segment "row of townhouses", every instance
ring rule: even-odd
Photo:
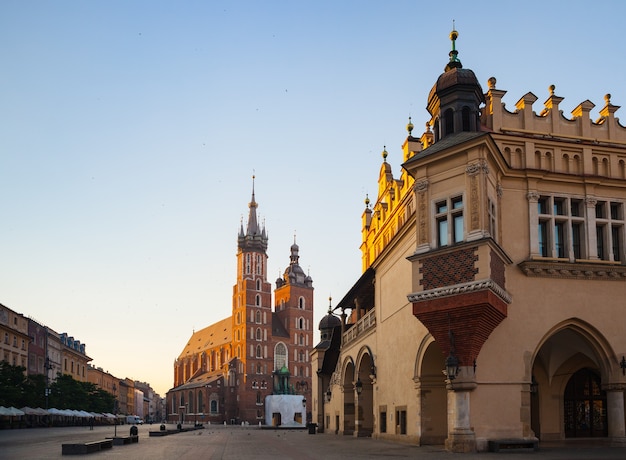
[[[136,381],[129,378],[119,378],[102,369],[89,364],[93,359],[86,354],[86,344],[65,332],[61,333],[5,306],[0,303],[0,360],[15,366],[25,367],[27,375],[45,375],[47,388],[61,375],[69,375],[77,381],[90,382],[113,395],[115,399],[115,407],[111,410],[120,414],[137,415],[148,420],[161,420],[161,399],[148,383]]]

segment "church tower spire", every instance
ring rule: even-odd
[[[258,205],[255,198],[255,190],[254,185],[255,177],[253,174],[252,193],[251,200],[249,203],[249,213],[246,232],[243,231],[243,222],[242,222],[238,237],[238,246],[240,251],[253,250],[260,251],[265,253],[268,245],[268,238],[264,227],[259,226],[257,212]]]

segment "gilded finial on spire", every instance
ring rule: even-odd
[[[458,58],[458,52],[456,49],[456,40],[459,35],[455,28],[455,23],[453,19],[453,29],[450,33],[449,37],[452,42],[452,48],[449,54],[450,59],[445,69],[446,72],[454,68],[462,68],[462,64]]]
[[[407,131],[408,131],[410,137],[412,135],[412,131],[414,127],[411,120],[411,116],[409,116],[409,121],[406,127]]]
[[[370,200],[368,194],[366,194],[366,196],[365,203],[367,208],[369,208],[370,202]]]
[[[386,159],[388,155],[388,152],[386,150],[386,146],[384,146],[384,148],[382,152],[382,156],[385,163],[386,161]]]

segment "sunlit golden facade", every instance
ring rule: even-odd
[[[472,71],[463,68],[453,47],[448,65],[428,96],[429,119],[425,133],[414,137],[412,123],[402,147],[402,171],[394,178],[386,150],[378,178],[378,195],[367,200],[362,220],[363,276],[334,308],[338,322],[314,352],[314,418],[326,433],[374,437],[418,444],[443,444],[454,453],[489,449],[489,441],[512,439],[532,446],[534,442],[592,437],[613,443],[625,441],[626,340],[623,315],[626,286],[626,128],[619,123],[609,94],[592,120],[593,103],[587,100],[577,105],[567,118],[559,107],[563,100],[552,86],[542,107],[537,107],[535,94],[526,93],[509,112],[495,78],[490,78],[484,92]]]

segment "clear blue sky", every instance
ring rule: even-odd
[[[626,11],[624,1],[513,2],[325,1],[3,1],[0,11],[0,303],[82,341],[94,363],[117,376],[147,381],[162,395],[173,385],[173,363],[193,332],[230,315],[232,287],[236,276],[236,238],[241,219],[247,216],[254,170],[259,214],[269,233],[269,279],[273,282],[289,263],[289,249],[296,232],[301,264],[314,280],[316,323],[326,312],[329,294],[338,302],[361,274],[360,235],[364,195],[375,197],[382,150],[386,144],[395,177],[400,175],[401,149],[409,114],[419,136],[428,117],[425,109],[428,93],[447,62],[453,19],[459,32],[457,47],[462,64],[475,72],[485,91],[487,78],[495,75],[509,110],[529,90],[539,97],[534,109],[539,113],[553,83],[565,115],[586,98],[597,104],[591,118],[596,118],[608,92],[614,105],[626,105],[623,21]]]

